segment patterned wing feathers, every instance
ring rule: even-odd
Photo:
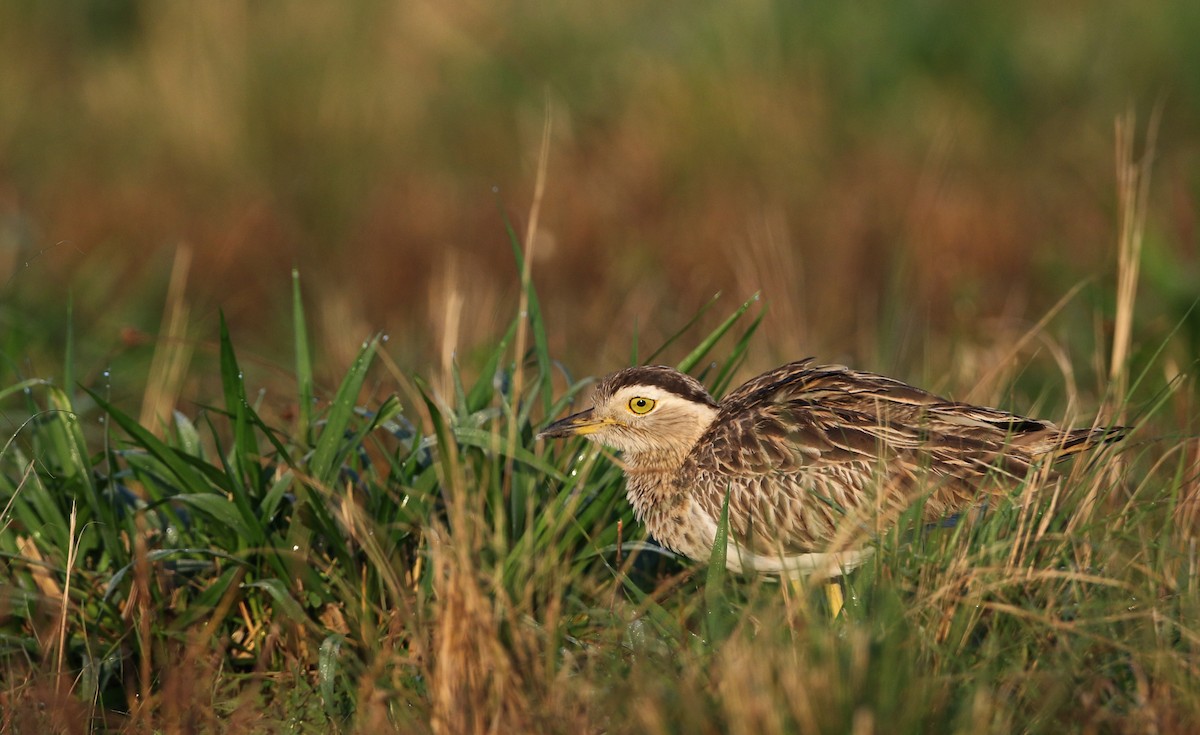
[[[928,488],[927,513],[940,514],[969,505],[981,493],[999,485],[988,477],[1022,479],[1040,458],[1055,459],[1125,435],[1123,429],[1083,429],[1064,432],[1053,424],[996,410],[952,402],[890,378],[834,366],[815,366],[808,360],[783,366],[750,381],[722,401],[717,417],[678,473],[679,484],[697,490],[701,504],[718,514],[727,488],[730,494],[731,526],[741,541],[755,546],[753,526],[774,531],[765,537],[787,552],[810,551],[830,541],[847,512],[876,502],[880,490],[889,502],[899,502],[914,489]]]

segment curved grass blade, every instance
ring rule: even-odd
[[[63,388],[67,391],[73,391],[75,384],[75,340],[73,324],[73,290],[68,290],[66,329],[66,340],[64,353]]]
[[[749,341],[760,325],[766,313],[765,307],[754,319],[738,340],[728,357],[724,362],[717,376],[710,385],[713,396],[719,398],[728,388],[736,370],[744,361],[749,345]]]
[[[306,439],[311,422],[311,415],[313,400],[313,375],[306,320],[301,295],[299,269],[292,269],[292,311],[295,352],[296,377],[298,384],[299,417],[297,435]]]
[[[19,382],[7,387],[0,389],[0,401],[11,395],[24,392],[41,385],[48,385],[49,381],[43,379],[31,378]]]
[[[319,648],[318,659],[318,686],[326,712],[332,714],[336,714],[337,702],[335,695],[335,688],[337,681],[342,675],[342,647],[346,639],[342,634],[333,633],[325,637]]]
[[[227,560],[244,568],[248,563],[239,557],[217,549],[195,548],[150,549],[146,554],[146,561],[152,563],[181,554],[208,556]],[[105,585],[102,599],[107,602],[118,588],[121,582],[133,569],[137,561],[126,564],[116,571]]]
[[[729,507],[729,490],[727,489],[710,557],[704,586],[705,610],[705,629],[707,641],[711,644],[726,638],[733,627],[735,619],[731,612],[725,592],[725,582],[727,575],[726,565],[728,549]]]
[[[211,492],[211,487],[199,473],[173,449],[145,429],[135,420],[102,398],[95,392],[85,387],[84,389],[96,402],[132,439],[138,445],[167,468],[179,481],[181,485],[187,492],[200,494]]]
[[[494,396],[494,383],[501,359],[507,353],[510,344],[515,335],[517,327],[517,320],[513,320],[506,333],[489,356],[476,381],[466,396],[466,408],[469,413],[474,413],[490,405]]]
[[[749,309],[759,298],[757,292],[753,297],[745,302],[732,314],[706,337],[701,343],[678,364],[677,368],[682,372],[689,372],[710,352],[713,347]]]
[[[707,311],[717,303],[721,296],[718,291],[709,301],[699,308],[693,316],[679,329],[668,337],[659,348],[658,348],[647,357],[644,364],[649,364],[654,360],[671,345],[677,341],[682,335],[692,328]]]
[[[289,592],[284,582],[276,578],[270,578],[246,583],[244,587],[264,589],[277,604],[277,610],[297,624],[311,632],[320,632],[318,627],[306,613],[303,607]]]
[[[559,482],[566,482],[567,477],[549,463],[531,452],[518,446],[509,454],[503,446],[496,446],[495,438],[491,432],[480,429],[475,429],[460,427],[455,427],[453,432],[455,439],[459,444],[476,447],[488,451],[494,451],[501,455],[515,460]]]
[[[260,455],[258,446],[252,424],[248,417],[253,412],[247,401],[243,375],[237,361],[225,318],[222,312],[219,316],[220,370],[227,411],[234,418],[235,438],[234,450],[235,464],[238,480],[245,482],[253,477],[257,459]]]
[[[309,465],[310,474],[319,484],[331,487],[337,475],[339,457],[348,451],[344,441],[346,430],[353,415],[358,397],[381,338],[377,334],[364,344],[336,393]]]
[[[53,412],[53,419],[47,426],[58,462],[58,469],[65,479],[76,484],[78,490],[84,497],[84,503],[90,510],[94,519],[100,521],[99,533],[106,549],[115,550],[121,547],[118,540],[118,523],[112,503],[101,497],[92,474],[92,468],[83,431],[68,394],[65,390],[50,386],[47,393],[48,403]]]

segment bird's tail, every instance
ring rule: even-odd
[[[1075,429],[1057,432],[1044,438],[1030,448],[1035,456],[1049,458],[1054,461],[1107,444],[1119,441],[1127,436],[1131,429],[1123,426],[1102,427]]]

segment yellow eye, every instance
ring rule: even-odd
[[[629,401],[628,406],[629,410],[635,414],[639,415],[643,415],[649,412],[655,407],[656,403],[653,399],[642,397],[634,397]]]

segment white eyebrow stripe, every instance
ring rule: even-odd
[[[640,397],[647,398],[658,401],[671,398],[683,401],[693,402],[670,391],[665,390],[657,386],[644,385],[640,386],[635,385],[621,388],[613,395],[613,400],[617,402],[624,403],[634,398]]]

